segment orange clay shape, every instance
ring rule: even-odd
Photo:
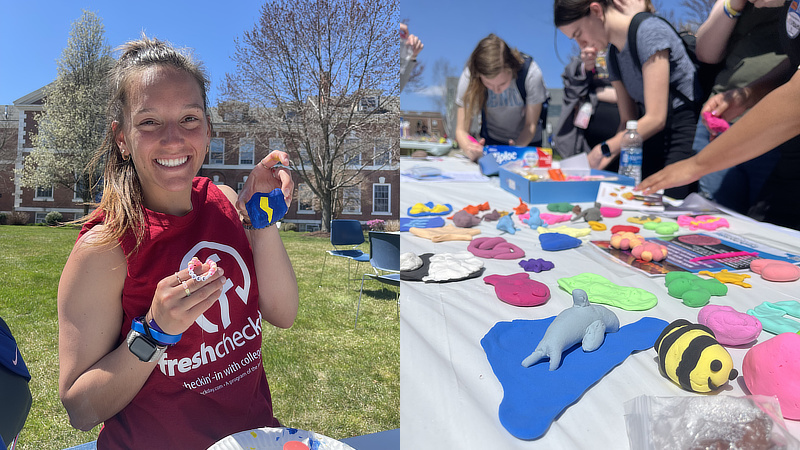
[[[477,215],[479,211],[485,211],[490,209],[488,201],[484,203],[479,205],[468,205],[467,207],[463,208],[463,210],[473,215]]]
[[[519,200],[520,204],[516,207],[512,208],[516,213],[518,216],[528,212],[529,208],[528,207],[523,201],[520,197]]]
[[[726,268],[717,273],[713,273],[708,271],[700,271],[699,274],[708,276],[714,278],[723,283],[735,284],[743,287],[748,288],[753,287],[749,284],[744,282],[744,278],[750,278],[750,275],[742,274],[730,273]]]

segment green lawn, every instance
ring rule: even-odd
[[[319,279],[324,251],[331,247],[327,237],[313,237],[303,233],[281,232],[282,238],[294,265],[300,290],[300,310],[294,326],[288,330],[277,329],[265,323],[262,350],[265,368],[272,392],[275,413],[284,425],[315,431],[336,439],[391,429],[399,427],[399,326],[394,291],[376,282],[366,282],[358,330],[353,330],[360,281],[347,281],[347,262],[340,258],[328,257],[321,288]],[[32,376],[30,386],[33,396],[33,405],[18,445],[20,449],[61,449],[96,439],[99,427],[89,433],[71,428],[65,411],[58,398],[57,315],[56,300],[57,286],[61,271],[77,236],[76,229],[33,226],[0,226],[0,315],[12,329]],[[363,262],[358,269],[353,265],[353,277],[371,269]]]

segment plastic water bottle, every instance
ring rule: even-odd
[[[641,136],[637,133],[638,122],[635,120],[631,120],[626,123],[626,131],[622,138],[619,168],[618,174],[630,177],[634,179],[636,184],[640,183],[642,175],[643,143]]]

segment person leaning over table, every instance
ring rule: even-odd
[[[554,5],[554,21],[557,28],[568,37],[577,41],[581,48],[589,46],[604,48],[610,44],[609,65],[610,78],[617,93],[621,127],[629,120],[638,119],[638,130],[644,141],[642,172],[644,176],[654,173],[670,163],[693,156],[692,144],[697,122],[697,102],[699,87],[694,66],[681,38],[668,23],[654,16],[643,20],[637,30],[637,55],[642,67],[636,66],[628,41],[628,34],[632,19],[609,0],[555,0]],[[597,145],[587,154],[591,168],[603,169],[620,153],[622,136],[626,130],[622,129],[604,144]],[[693,191],[694,185],[670,189],[666,194],[675,198],[683,198]],[[640,118],[639,109],[645,112]]]
[[[698,60],[711,64],[720,64],[719,71],[714,78],[709,98],[719,93],[745,86],[761,77],[780,64],[788,61],[775,28],[783,23],[784,13],[783,8],[789,0],[717,0],[705,22],[699,26],[696,36],[696,52]],[[780,149],[775,149],[740,165],[703,176],[699,181],[700,193],[723,206],[744,214],[756,203],[762,188],[780,157]],[[715,135],[701,118],[698,123],[693,145],[694,152],[700,152]]]
[[[212,131],[207,105],[207,79],[200,65],[162,41],[143,36],[122,46],[122,54],[110,74],[111,94],[106,140],[93,161],[105,161],[103,196],[96,211],[88,217],[63,270],[58,289],[59,350],[59,394],[73,426],[86,431],[103,422],[97,443],[99,449],[182,448],[206,448],[231,433],[261,427],[277,426],[261,356],[261,319],[285,329],[293,325],[298,309],[298,289],[293,269],[276,228],[246,229],[247,217],[243,204],[254,193],[281,188],[290,204],[293,185],[289,172],[272,166],[290,161],[284,152],[272,152],[252,169],[238,198],[233,190],[196,176],[208,151]],[[206,262],[192,271],[200,278],[191,277],[186,263],[195,255]],[[214,260],[218,265],[216,272],[209,276]]]
[[[400,27],[401,50],[400,67],[400,72],[399,89],[402,92],[410,77],[413,70],[417,63],[416,59],[418,55],[422,50],[424,46],[418,37],[409,33],[407,24],[401,22]]]
[[[562,75],[564,90],[562,110],[553,134],[553,148],[563,159],[579,153],[587,153],[595,146],[614,136],[619,129],[619,115],[616,92],[608,79],[607,57],[598,58],[599,50],[591,45],[580,49],[580,56],[573,57],[567,65]],[[627,15],[633,15],[641,11],[656,12],[650,0],[618,0],[614,3]],[[591,118],[583,129],[576,120],[580,110],[588,102],[591,106]],[[605,170],[617,171],[617,161],[613,160]]]
[[[483,145],[519,145],[524,146],[541,144],[541,132],[536,142],[537,125],[542,109],[542,103],[547,100],[547,93],[541,70],[535,61],[531,60],[527,72],[520,74],[525,62],[525,56],[516,49],[508,46],[506,42],[494,34],[490,34],[478,43],[467,62],[459,80],[455,102],[457,106],[456,137],[459,146],[473,162],[483,156]],[[485,131],[478,140],[472,140],[469,131],[472,118],[481,113],[483,117],[482,127]],[[517,76],[524,76],[525,98],[523,98],[517,84]]]
[[[800,15],[794,2],[787,6],[783,19],[776,30],[789,58],[789,63],[780,65],[758,80],[745,87],[724,92],[713,97],[704,105],[703,110],[728,120],[740,115],[749,108],[748,112],[695,156],[668,166],[643,180],[636,188],[648,194],[657,190],[690,183],[709,173],[734,166],[763,154],[800,134],[800,76],[797,69],[800,64]],[[763,220],[778,225],[800,230],[800,209],[797,205],[797,197],[800,192],[800,145],[781,146],[780,159],[762,191],[759,200],[763,214]],[[785,83],[781,84],[787,75],[791,77]]]

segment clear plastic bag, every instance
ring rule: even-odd
[[[654,397],[642,395],[625,403],[625,418],[631,450],[720,450],[724,449],[739,450],[800,450],[800,442],[785,429],[778,401],[775,397],[754,395],[741,397],[725,396]]]

